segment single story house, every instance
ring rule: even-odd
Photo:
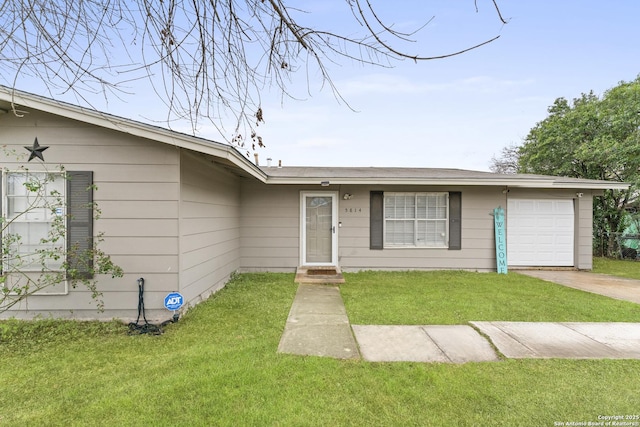
[[[148,320],[171,317],[164,307],[165,295],[178,290],[191,306],[224,286],[233,272],[294,272],[300,266],[337,266],[343,271],[429,269],[461,269],[487,272],[496,271],[493,209],[503,207],[506,213],[508,267],[563,267],[592,269],[592,199],[606,189],[628,188],[623,183],[531,175],[507,175],[455,169],[351,167],[297,167],[257,166],[234,147],[23,92],[0,87],[0,145],[23,154],[37,137],[47,161],[28,162],[31,171],[62,164],[68,173],[80,176],[97,187],[92,196],[102,212],[89,234],[105,233],[102,247],[124,271],[123,278],[100,277],[105,312],[97,312],[89,290],[61,285],[32,296],[5,313],[4,317],[54,316],[59,317],[136,319],[139,277],[145,279],[145,302]],[[2,216],[7,217],[11,194],[7,181],[27,162],[2,154]],[[21,112],[12,115],[12,104]]]

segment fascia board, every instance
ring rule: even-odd
[[[416,178],[408,179],[404,178],[396,179],[383,179],[374,177],[368,178],[331,178],[307,177],[303,178],[295,177],[270,177],[266,179],[266,184],[283,185],[321,185],[321,182],[328,181],[330,185],[370,185],[374,184],[381,185],[458,186],[492,186],[516,188],[570,189],[627,189],[630,185],[626,183],[608,182],[597,183],[589,182],[559,182],[555,179],[541,180],[530,179],[524,180],[489,179],[445,179],[441,180],[433,179],[420,179]]]
[[[569,189],[583,189],[604,190],[608,189],[615,190],[628,190],[631,184],[627,183],[602,181],[602,184],[598,183],[570,183],[566,182],[562,183],[555,183],[552,188]]]

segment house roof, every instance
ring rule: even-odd
[[[11,89],[0,85],[0,110],[9,111],[15,106],[18,111],[33,109],[171,145],[216,157],[221,164],[238,169],[248,175],[268,184],[357,184],[379,184],[459,186],[497,186],[530,188],[613,189],[627,189],[630,184],[617,182],[536,175],[514,174],[497,174],[489,172],[454,169],[426,168],[370,167],[259,167],[252,163],[236,148],[227,144],[221,143],[128,119],[21,91]]]
[[[614,189],[625,189],[629,187],[627,183],[538,175],[522,174],[498,174],[490,172],[455,169],[427,168],[367,167],[264,167],[261,169],[268,175],[267,182],[275,184],[321,184],[322,182],[332,184],[373,184],[431,185],[448,186],[453,185],[476,186],[498,186],[527,188]]]
[[[128,134],[214,156],[221,160],[223,164],[239,168],[254,177],[263,181],[267,178],[262,171],[232,146],[160,127],[78,106],[64,102],[25,92],[16,90],[0,85],[0,114],[4,111],[9,112],[15,107],[17,112],[27,114],[29,109],[33,109]]]

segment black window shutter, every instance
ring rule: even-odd
[[[383,219],[384,201],[383,192],[379,191],[370,191],[370,249],[375,250],[383,250]]]
[[[67,241],[69,269],[74,269],[78,271],[78,278],[92,279],[93,261],[92,253],[93,243],[93,171],[67,171]]]
[[[449,250],[461,250],[461,192],[449,192]]]

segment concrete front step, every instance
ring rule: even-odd
[[[346,283],[339,267],[335,266],[301,266],[297,268],[295,279],[295,283],[314,284],[339,284]]]

